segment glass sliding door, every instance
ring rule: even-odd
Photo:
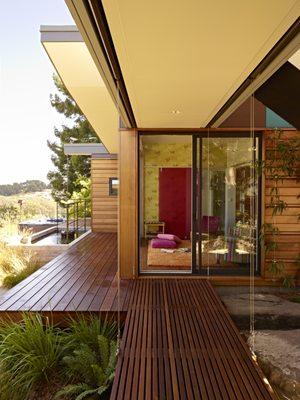
[[[192,218],[191,220],[192,200],[192,135],[165,135],[145,134],[140,136],[139,167],[139,259],[140,273],[191,273],[192,257],[191,246]]]
[[[245,275],[249,273],[250,259],[254,254],[256,261],[256,272],[258,272],[257,242],[259,213],[259,186],[253,163],[259,158],[259,138],[254,139],[248,136],[240,137],[233,135],[218,137],[195,137],[193,144],[193,239],[192,253],[193,261],[193,272],[210,275],[228,274],[237,275]]]

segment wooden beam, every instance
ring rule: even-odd
[[[119,175],[120,182],[119,205],[119,261],[121,278],[135,278],[138,274],[138,212],[137,214],[138,206],[138,132],[134,130],[120,131]]]

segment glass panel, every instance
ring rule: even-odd
[[[253,153],[252,138],[221,138],[202,138],[202,180],[201,184],[202,200],[202,209],[200,233],[201,241],[201,268],[210,274],[231,273],[239,275],[249,273],[250,261],[250,255],[256,253],[257,218],[257,186],[252,164],[252,157],[254,153],[257,159],[258,143],[255,144],[256,151]]]
[[[190,272],[192,259],[191,252],[191,195],[192,165],[192,146],[191,135],[141,135],[140,140],[140,222],[139,228],[140,234],[140,272]],[[175,235],[165,237],[158,234]]]

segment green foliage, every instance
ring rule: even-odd
[[[91,216],[91,179],[89,178],[84,177],[80,177],[79,176],[77,184],[79,188],[80,186],[80,190],[74,191],[71,199],[75,201],[86,200],[86,202],[82,201],[78,203],[78,213],[79,217],[84,217],[84,215],[89,216]]]
[[[270,273],[274,276],[281,274],[284,270],[285,266],[283,262],[279,260],[273,259],[268,269]]]
[[[1,366],[0,375],[0,400],[26,400],[33,391],[37,390],[39,385],[50,382],[57,374],[63,358],[68,352],[68,344],[61,332],[47,321],[43,323],[42,318],[38,315],[24,315],[23,323],[6,322],[2,322],[0,328],[0,362]]]
[[[116,362],[116,357],[117,345],[116,341],[108,339],[108,338],[102,335],[97,335],[97,347],[94,349],[85,343],[80,343],[78,348],[74,350],[72,356],[65,356],[63,360],[66,365],[67,374],[72,377],[75,383],[68,385],[57,393],[57,398],[64,396],[68,396],[76,394],[76,400],[80,400],[88,397],[92,395],[97,395],[97,398],[101,398],[101,396],[109,387],[113,381]]]
[[[49,193],[43,193],[25,194],[13,196],[0,196],[0,238],[5,239],[7,236],[18,235],[18,223],[23,220],[37,218],[53,217],[56,212],[56,206],[54,200],[49,195]]]
[[[54,392],[59,397],[75,399],[92,398],[102,399],[113,379],[116,362],[116,324],[107,320],[101,322],[98,317],[92,316],[87,320],[81,317],[77,320],[70,320],[70,327],[64,330],[54,326],[47,318],[44,322],[40,315],[29,315],[25,314],[21,323],[15,323],[11,321],[1,322],[0,330],[0,400],[28,400],[32,398],[44,398],[42,393],[52,394],[50,398],[54,398]]]
[[[19,183],[8,184],[0,185],[0,195],[6,196],[17,195],[15,194],[26,193],[32,193],[42,191],[46,189],[47,188],[47,184],[39,180],[27,180],[27,181]]]
[[[275,128],[271,146],[266,152],[266,157],[264,161],[257,163],[256,168],[258,175],[265,174],[266,178],[272,181],[273,185],[270,191],[270,202],[267,207],[272,209],[272,217],[282,214],[288,208],[288,204],[282,200],[280,194],[279,183],[284,181],[284,179],[292,177],[297,179],[300,175],[299,164],[300,139],[298,137],[288,138],[282,138],[283,132]],[[272,253],[273,258],[269,267],[269,271],[274,277],[283,275],[282,282],[283,286],[290,288],[295,286],[295,277],[284,273],[285,265],[283,261],[276,259],[276,252],[278,248],[276,237],[280,232],[277,226],[273,222],[262,225],[260,236],[260,241],[265,250],[265,254]]]
[[[98,347],[98,336],[101,335],[106,337],[109,339],[114,340],[117,335],[117,327],[116,323],[107,319],[102,320],[99,318],[91,316],[89,319],[78,316],[78,318],[74,319],[70,319],[70,337],[74,343],[83,343],[87,345],[96,351]]]
[[[12,221],[12,222],[17,220],[18,219],[20,214],[20,210],[17,206],[9,204],[2,204],[4,205],[0,205],[0,226],[2,225],[3,227],[3,221],[7,220]]]
[[[20,246],[10,246],[0,241],[0,282],[5,286],[9,287],[13,286],[35,271],[39,267],[39,263],[33,253],[27,249]]]
[[[40,266],[37,262],[35,262],[31,264],[18,271],[12,272],[6,275],[3,279],[3,286],[9,288],[10,288],[16,285],[22,281],[36,271]]]
[[[297,296],[293,296],[289,298],[289,301],[297,303],[300,303],[300,295],[295,295]]]
[[[58,398],[64,396],[74,398],[78,400],[94,395],[95,398],[101,398],[101,396],[108,388],[111,384],[113,379],[116,361],[117,343],[116,345],[117,328],[116,323],[108,321],[107,319],[103,321],[98,318],[90,316],[89,322],[80,316],[78,320],[71,319],[70,324],[70,330],[68,337],[73,346],[73,351],[71,355],[64,357],[65,369],[65,374],[72,382],[57,393]]]
[[[78,156],[74,155],[70,156],[65,155],[63,147],[65,143],[84,143],[99,142],[99,139],[91,126],[84,116],[66,88],[57,76],[53,77],[58,93],[50,97],[51,105],[60,113],[71,120],[73,127],[65,126],[54,131],[57,141],[53,142],[48,141],[48,146],[52,152],[51,160],[56,168],[48,173],[48,178],[50,182],[54,199],[60,202],[69,200],[72,196],[74,192],[79,192],[82,188],[80,179],[83,177],[90,178],[90,156]]]
[[[79,177],[76,183],[80,189],[76,191],[73,192],[72,196],[72,200],[79,200],[90,199],[91,197],[91,179],[86,177],[80,176]]]
[[[291,275],[285,275],[283,278],[283,279],[282,283],[283,287],[291,289],[291,288],[295,288],[296,284],[295,279],[295,277]]]

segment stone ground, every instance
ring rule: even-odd
[[[265,330],[282,329],[286,330],[291,329],[300,329],[300,304],[291,302],[282,297],[280,297],[273,292],[259,292],[257,291],[254,298],[255,302],[255,328],[258,330]],[[242,288],[225,287],[216,289],[233,319],[239,328],[243,330],[249,329],[249,288]]]
[[[279,389],[283,399],[300,400],[300,304],[291,302],[287,300],[275,291],[267,289],[257,288],[255,295],[255,353],[258,357],[258,361],[267,377],[272,385]],[[249,332],[249,288],[242,288],[222,287],[217,289],[222,300],[239,329],[247,335]]]
[[[255,335],[255,353],[258,357],[258,361],[262,368],[270,383],[281,390],[289,399],[297,400],[300,399],[300,329],[294,329],[292,330],[269,330],[257,331]]]

